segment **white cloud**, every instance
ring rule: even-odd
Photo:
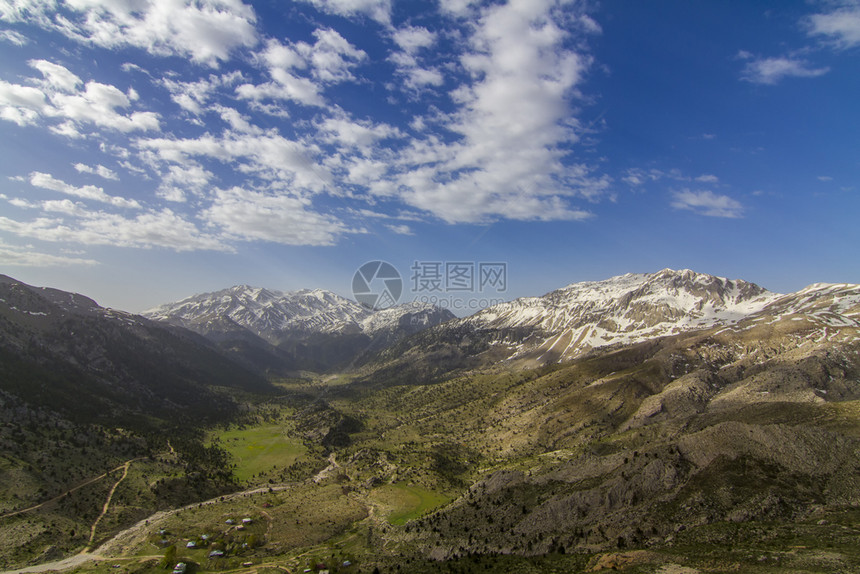
[[[187,193],[202,197],[214,176],[212,173],[193,161],[188,161],[180,165],[170,165],[162,176],[157,192],[159,196],[168,201],[180,203],[187,201]]]
[[[253,191],[236,187],[226,190],[216,190],[213,204],[201,214],[210,224],[222,228],[227,234],[243,240],[260,240],[291,245],[313,245],[322,246],[335,244],[338,236],[349,231],[342,222],[331,216],[320,214],[310,210],[310,201],[291,195]]]
[[[626,171],[624,176],[620,179],[631,186],[637,187],[643,185],[648,182],[654,182],[666,177],[666,173],[657,169],[644,170],[640,168],[631,168]]]
[[[57,179],[49,174],[38,172],[34,172],[30,174],[30,184],[36,187],[62,193],[73,196],[105,203],[118,207],[127,208],[140,208],[140,204],[135,200],[131,200],[106,194],[102,188],[91,185],[77,187]]]
[[[504,5],[494,5],[484,9],[470,40],[470,51],[462,56],[461,64],[472,80],[451,93],[459,109],[449,117],[445,127],[460,137],[456,142],[443,142],[432,137],[414,143],[401,160],[401,173],[396,183],[406,190],[402,197],[410,205],[429,211],[449,222],[479,222],[501,217],[516,219],[580,219],[590,216],[588,212],[570,207],[565,197],[578,196],[594,199],[609,187],[608,177],[593,177],[586,165],[566,163],[564,148],[577,141],[576,124],[569,102],[591,59],[568,48],[571,33],[556,22],[560,5],[553,1],[514,0]]]
[[[33,68],[42,73],[45,79],[42,83],[49,91],[59,91],[71,93],[75,91],[82,81],[79,77],[63,66],[44,60],[31,60],[28,64]]]
[[[242,79],[241,72],[236,71],[231,73],[220,75],[211,74],[208,78],[204,78],[193,82],[183,82],[167,78],[161,80],[162,84],[167,88],[171,95],[172,100],[185,110],[197,115],[201,114],[213,96],[220,87],[233,85]]]
[[[130,106],[131,102],[128,96],[113,86],[90,81],[86,85],[84,91],[73,94],[55,93],[50,96],[53,108],[47,113],[69,119],[79,123],[87,123],[123,132],[138,131],[160,131],[158,115],[152,112],[134,112],[127,116],[117,112],[115,108],[126,108]]]
[[[838,49],[849,49],[860,45],[860,2],[845,2],[841,7],[830,12],[815,14],[809,17],[807,21],[807,33],[812,36],[822,36]]]
[[[719,178],[712,174],[704,174],[695,178],[695,182],[706,183],[710,183],[714,184],[719,183]]]
[[[771,85],[776,84],[786,77],[799,77],[804,78],[817,77],[827,73],[830,68],[814,68],[806,61],[788,57],[756,59],[747,64],[741,74],[743,80],[758,84]]]
[[[264,65],[273,81],[257,85],[248,83],[238,86],[235,93],[241,98],[258,102],[268,99],[293,101],[308,106],[325,106],[325,101],[322,95],[325,85],[354,80],[352,69],[367,58],[366,53],[356,48],[333,29],[318,29],[313,32],[317,42],[313,44],[298,42],[285,44],[273,39],[268,40],[263,51],[257,55],[257,60]],[[310,77],[299,75],[299,71],[310,74]]]
[[[423,27],[406,26],[406,27],[396,30],[393,35],[393,39],[398,46],[406,53],[413,54],[423,48],[430,48],[436,41],[436,34]]]
[[[29,44],[29,39],[25,36],[15,31],[11,30],[2,30],[0,33],[0,40],[13,44],[20,47]]]
[[[163,247],[179,251],[210,250],[231,251],[230,247],[217,238],[202,233],[192,224],[168,209],[149,211],[132,218],[101,212],[92,212],[69,223],[60,218],[41,217],[30,221],[23,222],[0,216],[0,229],[19,236],[54,242],[70,242],[88,245],[107,245],[144,248]]]
[[[190,157],[207,157],[227,163],[238,162],[235,169],[249,175],[256,175],[266,180],[279,182],[296,190],[319,192],[331,187],[333,179],[330,173],[315,161],[319,150],[270,132],[260,135],[229,132],[220,138],[208,134],[196,139],[141,139],[136,142],[142,150],[155,152],[158,161],[186,165]]]
[[[453,16],[463,17],[471,14],[473,9],[480,2],[477,0],[439,0],[440,8],[443,12]]]
[[[73,167],[80,173],[84,173],[93,174],[106,179],[118,181],[119,179],[118,175],[112,170],[102,165],[91,166],[81,163],[76,163]]]
[[[22,21],[57,30],[76,41],[108,48],[137,47],[159,56],[174,55],[189,57],[192,61],[214,67],[228,59],[232,50],[257,44],[256,17],[252,8],[238,0],[197,0],[193,2],[182,0],[64,0],[52,1],[16,0],[12,6],[5,2],[0,7],[0,19],[13,22]]]
[[[730,218],[740,218],[743,213],[743,207],[741,203],[725,195],[717,195],[710,191],[696,191],[685,189],[673,193],[673,198],[671,205],[674,209],[688,210],[704,216]]]
[[[336,144],[342,147],[353,148],[360,153],[368,152],[381,140],[403,136],[398,129],[386,124],[374,124],[369,121],[358,121],[350,119],[344,114],[340,114],[336,117],[330,117],[325,119],[317,125],[319,136],[325,141]]]
[[[323,82],[340,82],[354,79],[351,69],[367,57],[365,52],[354,47],[336,31],[331,29],[318,29],[313,33],[317,40],[313,46],[303,43],[296,44],[305,54],[312,66],[314,77]]]
[[[11,84],[0,80],[0,118],[22,125],[35,124],[40,117],[58,119],[59,123],[51,128],[57,134],[80,138],[79,124],[90,124],[123,132],[138,131],[158,131],[160,127],[158,115],[152,112],[133,112],[126,116],[116,110],[130,107],[136,93],[131,90],[126,94],[114,86],[91,81],[82,86],[82,79],[63,66],[43,60],[33,60],[28,63],[43,74],[44,79],[30,79],[40,87]]]
[[[307,78],[300,78],[282,70],[274,70],[272,76],[276,81],[258,85],[244,84],[237,87],[236,92],[239,98],[258,102],[266,99],[281,100],[291,100],[307,106],[322,106],[326,104],[320,93],[320,87]]]
[[[388,59],[398,67],[398,73],[405,78],[405,86],[415,91],[429,86],[440,87],[444,82],[444,76],[437,68],[430,66],[422,66],[418,60],[418,53],[429,48],[436,42],[436,35],[422,27],[406,27],[394,31],[393,39],[401,51],[392,54]]]
[[[250,123],[250,119],[240,113],[235,109],[224,106],[217,105],[212,107],[213,111],[216,111],[221,117],[223,121],[229,125],[232,130],[242,133],[259,135],[263,133],[263,130],[257,126]]]
[[[37,88],[10,83],[0,80],[0,119],[13,122],[20,126],[31,125],[36,123],[40,115],[45,109],[47,105],[46,94]]]
[[[410,227],[405,224],[395,225],[386,225],[387,228],[393,232],[400,235],[414,235],[414,233]]]
[[[365,16],[384,24],[390,24],[392,3],[391,0],[305,0],[313,5],[320,10],[327,13],[348,17]]]
[[[0,265],[23,267],[46,267],[69,266],[90,266],[99,264],[97,260],[61,255],[56,255],[35,251],[30,247],[22,247],[10,245],[0,241]]]

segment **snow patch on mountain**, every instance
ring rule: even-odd
[[[516,352],[514,357],[529,355],[541,362],[550,362],[572,358],[593,348],[616,344],[630,344],[651,338],[733,323],[761,310],[782,296],[745,281],[728,279],[686,270],[665,269],[651,274],[627,274],[605,280],[576,283],[542,296],[519,299],[491,307],[463,320],[464,324],[479,330],[511,331],[517,329],[534,333],[532,341]]]
[[[332,292],[320,289],[307,289],[290,292],[284,292],[245,285],[239,285],[220,291],[195,295],[174,303],[169,303],[144,312],[143,316],[188,328],[205,335],[232,329],[247,329],[273,344],[278,344],[287,335],[294,337],[318,334],[342,335],[359,334],[374,335],[382,331],[411,327],[410,332],[438,324],[453,317],[450,313],[431,305],[405,304],[381,310],[374,310]]]

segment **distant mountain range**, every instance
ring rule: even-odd
[[[553,362],[577,356],[590,349],[608,345],[632,343],[652,338],[734,322],[760,310],[780,296],[749,282],[727,279],[685,270],[665,269],[653,274],[628,274],[601,281],[576,283],[550,293],[542,297],[525,298],[491,307],[463,320],[463,324],[481,332],[492,331],[502,333],[525,329],[530,333],[528,340],[516,339],[512,357],[530,356],[539,362]]]
[[[241,285],[211,293],[199,294],[174,303],[165,304],[143,313],[147,318],[192,330],[217,343],[221,349],[240,362],[260,370],[283,373],[302,369],[324,371],[345,367],[361,355],[378,351],[412,334],[454,318],[450,311],[427,304],[410,303],[379,310],[372,309],[328,291],[320,289],[285,292]]]
[[[396,344],[376,357],[372,371],[379,380],[380,365],[387,364],[385,379],[403,380],[442,375],[454,369],[483,367],[503,363],[524,368],[567,361],[587,354],[597,349],[614,348],[692,331],[734,325],[745,319],[761,316],[763,320],[813,305],[822,307],[816,316],[827,317],[831,307],[833,320],[848,321],[857,303],[858,286],[818,284],[812,285],[795,294],[783,295],[771,292],[752,283],[683,270],[665,269],[652,274],[628,274],[601,281],[576,283],[539,297],[527,297],[489,307],[468,317],[449,321]]]
[[[0,275],[0,368],[22,394],[65,407],[71,398],[91,397],[83,404],[91,415],[124,412],[163,414],[205,404],[217,410],[229,405],[210,390],[219,386],[263,390],[268,387],[261,375],[289,375],[305,370],[320,372],[357,369],[378,384],[429,380],[459,369],[504,365],[508,368],[526,368],[572,360],[604,348],[615,348],[697,330],[773,324],[788,318],[821,324],[823,337],[848,336],[834,328],[858,325],[859,286],[814,284],[792,295],[778,295],[751,283],[682,270],[665,269],[652,274],[629,274],[601,281],[576,283],[539,297],[522,298],[485,309],[469,317],[457,319],[449,311],[426,304],[408,304],[377,311],[325,290],[305,290],[287,293],[243,285],[166,304],[139,315],[103,308],[85,296],[52,289],[34,287]]]

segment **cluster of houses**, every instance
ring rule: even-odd
[[[230,527],[227,532],[233,529],[237,531],[244,531],[247,527],[253,523],[253,519],[249,517],[245,517],[239,522],[231,518],[226,520],[226,524]],[[186,546],[187,549],[196,549],[204,547],[212,537],[208,534],[202,534],[198,538],[187,541]],[[173,569],[172,574],[187,574],[188,568],[188,564],[184,562],[178,562]],[[226,556],[226,551],[216,548],[208,552],[208,558],[221,558]],[[159,529],[158,534],[162,536],[161,545],[169,544],[167,537],[170,533],[165,529]],[[247,562],[242,566],[251,566],[253,563]],[[247,542],[242,546],[247,547]]]

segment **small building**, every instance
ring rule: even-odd
[[[173,574],[185,574],[187,570],[187,564],[183,562],[178,562],[175,566],[173,570]]]
[[[193,541],[189,541],[186,545],[186,548],[192,549],[197,547],[197,546],[196,542],[192,540]]]
[[[234,519],[230,518],[226,520],[226,524],[228,525],[232,525],[236,524],[236,521]]]
[[[225,553],[221,550],[214,550],[209,553],[209,558],[211,558],[224,557]]]
[[[246,525],[250,524],[254,521],[250,518],[247,517],[242,519],[242,523]]]

